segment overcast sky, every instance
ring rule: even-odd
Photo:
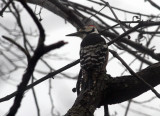
[[[65,57],[69,59],[69,60],[50,61],[50,63],[54,65],[55,69],[57,69],[79,58],[79,47],[81,40],[80,38],[68,37],[64,36],[77,30],[71,25],[69,23],[65,24],[65,21],[61,18],[50,12],[44,9],[43,9],[41,15],[43,19],[42,22],[47,36],[45,44],[48,44],[56,42],[60,40],[64,40],[68,42],[68,45],[66,45],[62,48],[53,52],[54,55],[58,51],[60,55]],[[55,112],[58,111],[62,114],[65,114],[67,111],[73,104],[76,97],[76,94],[71,91],[74,86],[75,88],[76,81],[67,79],[59,79],[58,77],[52,80],[53,86],[53,97],[55,108]],[[111,4],[109,5],[128,10],[149,14],[154,14],[156,15],[160,13],[156,8],[150,9],[150,4],[144,2],[144,0],[106,0]],[[51,116],[50,110],[50,102],[48,94],[48,81],[46,81],[35,87],[41,112],[41,116]],[[22,75],[24,71],[19,71],[21,72],[16,72],[9,76],[13,78],[6,81],[1,80],[0,87],[0,98],[16,90],[16,85],[18,85],[21,80]],[[22,104],[16,116],[36,116],[36,111],[32,94],[30,89],[25,95],[24,100],[23,98]],[[124,69],[119,65],[117,60],[113,60],[112,62],[107,65],[108,73],[114,76],[119,76]],[[33,29],[37,29],[31,19],[26,12],[22,12],[23,23],[26,30]],[[116,111],[118,114],[118,116],[124,116],[124,111],[123,105],[126,106],[127,102],[125,102],[120,105],[114,105],[110,106],[110,111],[112,114]],[[0,103],[0,116],[3,116],[9,109],[12,104],[13,99],[6,102]],[[13,21],[10,15],[4,14],[4,18],[0,17],[0,23],[8,25],[13,25]],[[78,65],[64,72],[73,76],[77,75],[79,70],[79,65]],[[148,92],[135,99],[138,100],[144,100],[155,94]],[[153,116],[159,116],[160,112],[152,112],[152,110],[145,110],[144,112],[149,114]],[[103,116],[103,109],[99,109],[95,114],[97,116]],[[129,63],[132,57],[127,55],[123,55],[123,58]],[[118,16],[120,20],[124,20],[125,14],[119,12]],[[132,107],[134,109],[138,109],[143,112],[144,109],[143,108],[133,104]],[[88,2],[84,0],[74,0],[74,1],[88,5]],[[105,8],[102,12],[112,15],[109,9]],[[151,105],[159,107],[160,104],[154,100]],[[140,115],[130,112],[129,111],[129,116],[138,116]],[[40,63],[38,69],[44,70]],[[1,31],[0,36],[5,35],[5,32]],[[100,5],[95,7],[95,9],[101,9]],[[127,15],[127,16],[128,21],[133,19]],[[156,2],[160,4],[160,0],[153,0]],[[160,44],[155,41],[156,45],[160,47]],[[136,65],[133,65],[132,67],[134,70],[137,68],[133,68]],[[43,75],[36,75],[40,77]],[[34,8],[34,6],[31,7]]]

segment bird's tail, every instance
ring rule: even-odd
[[[83,77],[83,88],[85,89],[89,88],[90,89],[93,87],[95,82],[96,82],[96,77],[97,79],[98,73],[94,70],[86,70],[88,71],[84,70],[82,73]]]
[[[92,71],[88,71],[88,72],[87,76],[88,74],[87,79],[87,84],[89,89],[91,89],[93,86],[93,78]]]

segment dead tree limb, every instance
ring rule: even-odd
[[[149,88],[136,78],[133,76],[124,76],[113,78],[109,76],[104,74],[99,77],[96,86],[91,90],[87,90],[81,93],[80,94],[77,98],[74,104],[70,110],[69,110],[65,116],[93,116],[93,114],[96,108],[100,107],[101,105],[108,104],[115,104],[123,102],[138,96],[143,93],[149,90]],[[148,83],[152,86],[154,87],[160,84],[160,63],[157,63],[153,65],[135,74],[137,74],[138,75]]]

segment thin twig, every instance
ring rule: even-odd
[[[111,54],[112,52],[112,55],[118,59],[119,60],[120,60],[123,65],[127,68],[131,75],[132,75],[142,82],[149,88],[150,88],[153,93],[159,98],[160,98],[160,94],[148,83],[145,81],[131,69],[126,63],[115,51],[111,50],[109,50]]]
[[[151,26],[160,25],[160,22],[150,22],[144,21],[146,22],[142,21],[137,24],[137,25],[130,29],[125,32],[119,36],[108,43],[108,45],[110,45],[122,38],[136,30],[141,27]]]
[[[131,66],[137,59],[138,58],[134,58],[128,65],[129,66]],[[122,75],[128,70],[126,69],[120,74]]]
[[[146,116],[152,116],[150,115],[140,111],[138,111],[134,109],[130,109],[130,111],[139,115]],[[126,109],[126,106],[125,106],[121,104],[120,105],[120,106]]]
[[[35,103],[35,104],[37,111],[37,116],[40,116],[40,110],[37,97],[36,94],[34,87],[32,87],[32,92]],[[34,76],[32,74],[32,84],[34,81]]]
[[[38,80],[33,83],[29,85],[25,88],[25,91],[33,87],[46,80],[53,77],[54,76],[67,69],[70,68],[75,65],[79,63],[81,61],[79,59],[75,61],[57,70],[53,72],[52,72]],[[18,91],[16,91],[12,93],[11,94],[4,97],[0,99],[0,102],[3,102],[8,100],[17,95]]]
[[[15,10],[15,14],[16,13],[15,17],[17,21],[17,23],[22,33],[23,39],[23,44],[26,52],[28,56],[27,57],[28,62],[30,57],[30,56],[27,46],[26,42],[27,44],[27,39],[26,34],[24,28],[22,24],[21,17],[18,10],[13,2],[12,1],[12,5]]]
[[[10,2],[11,4],[13,0],[9,0],[5,6],[0,12],[0,16],[4,17],[3,16],[3,14],[6,9],[10,4]]]
[[[30,58],[28,57],[30,57],[26,51],[22,46],[17,43],[12,39],[8,37],[4,36],[2,36],[4,39],[10,42],[16,46],[17,48],[18,46],[18,50],[19,49],[25,54],[28,59]]]
[[[129,110],[132,100],[128,100],[128,103],[126,108],[125,115],[123,116],[127,116]]]
[[[39,35],[40,39],[39,37],[38,47],[39,45],[40,47],[41,43],[42,45],[45,40],[45,32],[41,24],[38,19],[33,12],[26,4],[25,2],[21,2],[20,0],[21,3],[31,16],[33,20],[37,26],[39,30],[40,36]]]
[[[150,102],[158,97],[155,96],[153,97],[150,98],[150,99],[142,101],[138,101],[132,100],[132,102],[138,104],[142,104]]]
[[[100,10],[93,15],[92,15],[88,18],[87,19],[85,22],[86,25],[87,23],[91,18],[91,17],[96,16],[96,14],[100,13],[107,5],[104,5]]]
[[[121,27],[124,32],[126,32],[125,28],[123,26],[115,13],[111,7],[109,3],[102,0],[101,1],[105,2],[105,3],[109,8],[114,16],[118,23]]]
[[[54,116],[55,116],[54,111],[54,105],[52,95],[52,79],[50,77],[49,82],[49,92],[48,92],[50,100],[51,106],[51,115]]]
[[[136,12],[126,10],[122,9],[112,6],[111,5],[112,9],[113,9],[126,13],[137,15],[139,15],[147,17],[152,17],[157,18],[158,16],[153,15],[149,15]],[[105,5],[105,3],[98,2],[93,0],[88,0],[88,1],[101,5]]]
[[[159,6],[154,2],[152,1],[154,0],[145,0],[147,1],[153,6],[159,10],[160,10],[160,6]]]
[[[81,21],[80,20],[71,10],[67,8],[57,0],[47,0],[51,3],[52,3],[62,11],[68,16],[68,20],[70,20],[72,24],[74,21],[75,25],[76,23],[79,28],[83,28],[84,26],[83,22]]]
[[[30,7],[25,3],[26,2],[22,0],[20,1],[21,3],[31,16],[37,26],[39,30],[39,34],[40,33],[38,45],[33,56],[30,60],[26,69],[26,71],[23,75],[22,81],[21,82],[18,87],[17,94],[14,100],[14,102],[10,109],[9,114],[8,112],[7,116],[14,116],[17,112],[20,106],[21,102],[23,98],[23,94],[28,83],[33,73],[35,67],[39,59],[44,53],[43,48],[44,50],[44,46],[45,36],[44,30],[42,26],[39,22],[37,18],[34,14]]]

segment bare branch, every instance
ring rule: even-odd
[[[61,68],[60,69],[50,73],[44,77],[43,77],[40,79],[29,85],[24,89],[27,90],[33,87],[46,80],[53,77],[54,76],[67,69],[79,63],[80,61],[81,60],[78,60],[74,61],[74,62],[67,65]],[[7,95],[7,96],[0,99],[0,102],[3,102],[8,100],[17,95],[18,91],[16,91],[14,92],[9,95]]]
[[[78,18],[77,16],[73,14],[73,12],[61,4],[59,1],[55,0],[54,1],[52,0],[48,0],[55,5],[60,9],[67,15],[68,15],[68,20],[70,20],[70,22],[73,22],[77,24],[78,27],[79,25],[79,28],[82,28],[84,25]]]
[[[0,12],[0,16],[4,17],[3,16],[3,14],[6,9],[10,4],[10,2],[11,4],[13,0],[9,0],[5,6]]]
[[[26,51],[22,46],[17,43],[12,39],[8,37],[4,36],[2,36],[2,37],[16,46],[25,54],[28,59],[30,58],[30,57]]]
[[[160,94],[148,83],[145,81],[132,70],[125,62],[115,51],[111,50],[109,50],[111,54],[112,53],[113,56],[120,60],[123,65],[127,68],[129,72],[139,80],[143,82],[146,86],[150,88],[153,93],[159,98],[160,98]]]
[[[151,0],[144,0],[147,1],[153,6],[159,10],[160,10],[160,6],[159,6],[154,2]]]

